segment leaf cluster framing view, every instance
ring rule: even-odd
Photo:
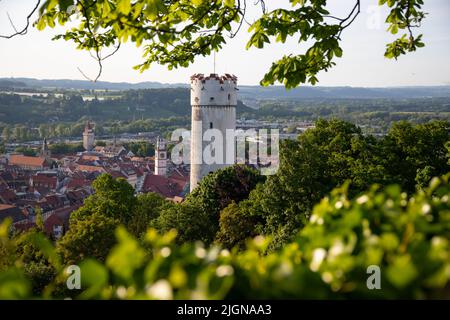
[[[330,9],[330,0],[288,0],[282,2],[260,0],[34,0],[21,22],[7,14],[12,33],[0,29],[0,42],[25,36],[32,27],[43,32],[56,28],[63,31],[51,40],[66,40],[88,53],[96,63],[95,76],[78,68],[85,81],[0,78],[0,299],[210,300],[227,299],[450,299],[450,91],[448,86],[397,88],[314,87],[324,72],[330,72],[344,54],[343,41],[362,13],[362,0],[349,0],[342,16]],[[225,114],[232,126],[281,129],[282,135],[275,174],[262,177],[259,172],[261,162],[229,165],[205,174],[189,191],[189,165],[171,163],[169,156],[176,142],[169,141],[172,131],[194,125],[191,107],[199,110],[196,117],[206,117],[209,130],[225,129]],[[149,73],[154,65],[164,66],[171,72],[192,66],[198,58],[212,56],[240,34],[248,35],[243,50],[266,50],[272,45],[298,44],[297,51],[285,52],[271,63],[257,86],[238,86],[236,75],[196,74],[191,79],[191,88],[184,84],[102,82],[106,61],[131,42],[143,55],[135,71]],[[425,46],[421,27],[427,16],[423,0],[378,0],[387,34],[396,39],[384,45],[384,58],[396,60]],[[212,92],[207,103],[193,95],[192,81],[197,81],[198,92]],[[227,104],[217,104],[217,96],[228,97]],[[234,104],[228,92],[240,93]],[[201,108],[218,113],[212,116]]]

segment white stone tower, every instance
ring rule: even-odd
[[[216,170],[226,166],[234,164],[235,158],[235,154],[230,155],[226,153],[226,144],[232,143],[234,148],[234,141],[226,141],[227,133],[227,129],[236,130],[237,81],[237,77],[233,75],[227,74],[220,76],[216,74],[211,74],[207,77],[202,74],[196,74],[191,77],[191,104],[192,108],[191,123],[191,143],[190,186],[191,192],[197,185],[202,177]],[[204,152],[213,142],[220,142],[222,147],[222,161],[215,161],[211,164],[204,156]],[[220,131],[222,138],[222,142],[213,138],[209,141],[203,141],[211,139],[210,134],[203,135],[209,129],[217,129],[216,132]],[[214,150],[214,153],[221,152],[218,150]],[[209,133],[214,132],[214,130],[210,130]]]
[[[83,146],[86,151],[90,151],[93,149],[94,145],[95,137],[94,128],[93,124],[90,123],[90,121],[88,121],[85,126],[85,128],[83,134]]]
[[[166,145],[164,141],[159,137],[157,137],[157,140],[155,152],[155,165],[154,174],[156,175],[160,175],[165,176],[167,173],[167,156]]]

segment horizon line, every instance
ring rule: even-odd
[[[183,82],[163,82],[147,80],[143,81],[136,82],[130,81],[121,81],[119,82],[99,79],[99,80],[95,82],[80,78],[76,79],[64,78],[40,78],[20,76],[21,77],[0,77],[0,80],[9,79],[25,79],[41,81],[78,81],[83,82],[90,83],[94,85],[101,83],[120,84],[124,84],[137,85],[147,83],[152,83],[164,85],[189,85],[189,81]],[[313,88],[327,87],[325,88],[366,88],[370,89],[393,88],[407,88],[430,87],[450,87],[450,82],[443,84],[434,84],[412,85],[402,85],[402,84],[390,86],[368,86],[360,85],[362,86],[344,85],[309,85],[305,84],[289,90],[291,90],[300,88],[304,87]],[[239,86],[257,87],[264,88],[281,87],[285,86],[282,84],[276,84],[268,86],[263,86],[259,84],[239,84]]]

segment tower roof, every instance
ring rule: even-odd
[[[163,139],[159,136],[157,136],[156,143],[156,149],[158,149],[156,150],[165,149],[165,143]]]
[[[220,82],[220,83],[224,83],[226,81],[231,81],[235,83],[237,82],[237,77],[234,75],[229,74],[227,73],[223,75],[219,75],[214,73],[212,73],[208,76],[204,76],[206,75],[199,73],[191,76],[191,81],[194,80],[206,81],[211,80],[216,80]]]
[[[85,129],[86,133],[88,131],[92,131],[94,129],[94,125],[88,120],[85,125]]]

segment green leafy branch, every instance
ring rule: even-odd
[[[163,65],[171,69],[190,66],[197,56],[208,56],[214,51],[220,50],[227,42],[226,37],[233,38],[240,31],[246,15],[247,0],[144,0],[140,1],[122,0],[47,0],[38,7],[40,15],[35,25],[39,30],[59,24],[64,26],[69,22],[79,22],[78,26],[69,28],[65,33],[54,38],[75,42],[80,50],[93,50],[93,56],[99,63],[99,72],[94,81],[100,77],[102,69],[102,61],[116,52],[121,44],[128,41],[144,47],[143,62],[134,67],[140,71],[148,70],[154,62]],[[284,43],[290,38],[297,38],[299,44],[304,44],[308,46],[302,54],[291,53],[274,62],[260,83],[265,86],[279,82],[291,89],[303,83],[317,84],[319,71],[327,71],[335,65],[335,59],[341,57],[343,53],[340,44],[344,30],[352,25],[359,15],[362,1],[356,0],[346,16],[338,17],[327,11],[327,0],[290,0],[291,8],[267,11],[264,0],[259,0],[253,5],[260,5],[263,13],[249,28],[250,38],[247,44],[247,49],[253,47],[262,49],[273,41]],[[390,7],[390,11],[386,19],[389,33],[397,34],[399,30],[406,30],[405,34],[387,45],[385,54],[386,58],[395,58],[424,46],[421,35],[414,35],[413,28],[419,28],[426,15],[422,10],[423,0],[380,0],[378,5]],[[101,50],[111,46],[115,48],[112,53],[104,57],[100,54]]]

